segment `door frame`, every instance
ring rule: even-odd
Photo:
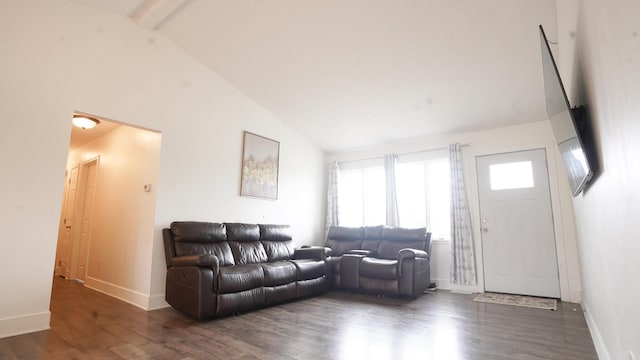
[[[73,221],[73,217],[75,213],[76,202],[78,190],[79,166],[74,166],[65,171],[65,175],[63,196],[63,200],[60,212],[60,217],[57,241],[56,246],[56,252],[54,270],[55,275],[64,277],[66,279],[70,279],[71,265],[71,259],[73,243],[73,223],[70,231],[67,235],[67,220]],[[72,188],[71,184],[74,172],[75,170],[75,193],[71,193]]]
[[[547,156],[548,172],[552,211],[554,215],[553,220],[560,286],[561,300],[579,303],[582,299],[575,228],[573,217],[573,203],[568,184],[557,180],[566,175],[561,172],[559,166],[561,159],[555,144],[551,142],[547,143],[536,142],[523,144],[499,147],[483,146],[469,147],[466,155],[464,154],[464,166],[466,182],[469,193],[469,205],[472,217],[474,244],[476,255],[477,277],[478,284],[469,290],[473,291],[484,292],[484,270],[480,216],[479,191],[477,182],[476,157],[538,149],[545,149]]]
[[[545,276],[545,280],[538,287],[530,282],[525,285],[518,282],[518,285],[509,285],[513,279],[505,279],[506,283],[496,280],[502,276],[495,273],[492,282],[494,291],[535,296],[536,293],[547,297],[560,298],[560,290],[557,249],[558,245],[555,238],[555,226],[553,209],[551,205],[550,180],[547,151],[544,147],[529,150],[501,153],[476,157],[476,166],[477,172],[484,171],[485,177],[476,179],[478,186],[478,191],[480,191],[480,185],[490,186],[489,172],[493,162],[503,164],[507,161],[529,161],[532,165],[532,178],[544,179],[540,182],[534,181],[536,190],[524,189],[515,189],[506,191],[522,191],[529,194],[533,193],[537,194],[538,205],[549,211],[548,217],[539,218],[540,226],[550,226],[548,235],[553,237],[552,241],[547,237],[540,242],[546,244],[545,251],[553,252],[553,256],[541,255],[541,260],[544,260],[544,266],[549,266],[548,270],[553,270],[553,275]],[[483,195],[479,192],[478,197],[479,198],[481,235],[480,240],[482,247],[483,263],[486,258],[489,243],[486,243],[488,233],[481,231],[484,227],[483,219],[494,214],[482,213],[483,205],[482,199]],[[491,199],[494,195],[491,189],[484,189],[485,203],[484,209],[488,211],[487,204],[491,204]],[[484,288],[487,289],[487,267],[483,267]],[[490,222],[489,228],[500,226]],[[551,287],[550,282],[554,282],[555,286]],[[496,288],[501,288],[506,291],[500,291]],[[498,193],[497,197],[504,198]],[[521,242],[520,250],[524,246]],[[495,244],[492,250],[496,251]],[[497,254],[493,253],[494,260]],[[501,162],[495,159],[499,157]],[[493,241],[499,240],[493,237]],[[540,207],[538,210],[543,211]]]

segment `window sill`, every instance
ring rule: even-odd
[[[432,246],[434,244],[446,245],[444,244],[448,245],[450,244],[450,240],[448,239],[431,239]]]

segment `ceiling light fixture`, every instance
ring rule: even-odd
[[[72,125],[73,123],[73,125],[82,129],[90,129],[98,125],[100,122],[99,120],[92,117],[81,115],[73,115]]]

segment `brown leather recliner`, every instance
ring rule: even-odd
[[[192,222],[172,222],[170,228],[163,229],[167,271],[165,300],[177,310],[196,319],[202,319],[241,312],[289,300],[321,293],[326,290],[324,250],[296,252],[293,247],[291,228],[286,225]]]

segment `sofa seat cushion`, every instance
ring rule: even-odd
[[[277,286],[295,282],[296,280],[296,266],[292,263],[288,261],[279,261],[277,262],[259,264],[263,268],[264,276],[264,286]]]
[[[299,259],[297,260],[290,260],[296,267],[297,271],[297,275],[296,279],[299,281],[308,280],[323,277],[325,274],[325,262],[321,261],[306,259]]]
[[[265,288],[260,287],[244,291],[231,293],[219,294],[217,295],[216,308],[216,315],[220,316],[223,315],[227,315],[251,310],[265,305]]]
[[[262,267],[257,264],[245,264],[243,265],[239,265],[224,267],[220,267],[218,278],[218,293],[232,293],[262,287],[264,283],[264,272]]]
[[[359,276],[377,279],[382,279],[393,280],[398,278],[397,264],[397,260],[380,259],[376,258],[366,257],[361,260],[359,267]]]

